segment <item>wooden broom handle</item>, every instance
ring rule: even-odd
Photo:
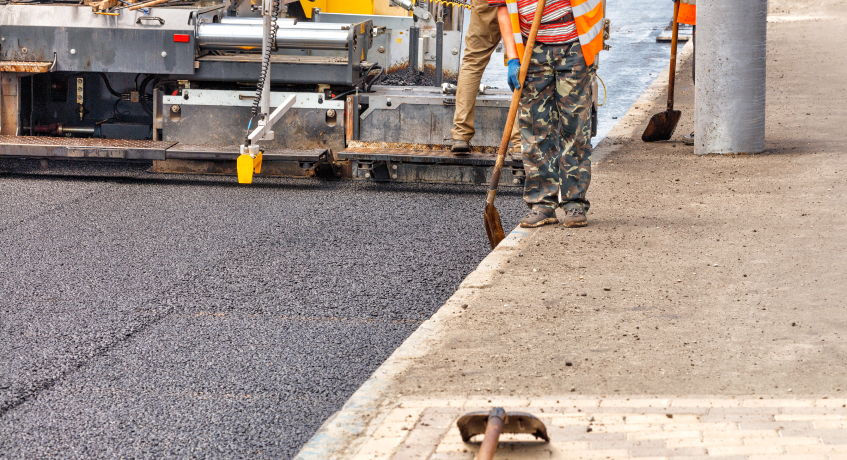
[[[546,5],[546,0],[538,0],[534,19],[529,33],[522,60],[519,75],[519,80],[520,88],[513,91],[512,99],[505,127],[493,172],[487,198],[488,204],[493,204],[494,197],[499,183],[506,152],[519,106],[522,91],[537,33],[540,26],[543,11]]]

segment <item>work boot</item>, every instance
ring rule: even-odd
[[[583,209],[577,208],[565,209],[565,216],[561,224],[565,227],[583,227],[587,225],[587,218],[585,213]]]
[[[470,145],[468,141],[457,139],[453,139],[452,142],[451,152],[458,154],[470,154]]]
[[[550,224],[556,224],[558,221],[553,210],[553,214],[548,214],[538,210],[533,210],[521,220],[519,225],[523,228],[534,228]]]

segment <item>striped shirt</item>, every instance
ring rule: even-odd
[[[552,44],[560,44],[569,43],[577,40],[578,36],[572,14],[570,0],[551,0],[546,3],[542,17],[536,40],[541,43]],[[517,0],[521,32],[524,37],[528,36],[536,12],[537,0]],[[489,7],[496,7],[506,6],[506,2],[502,0],[488,0]],[[565,20],[566,15],[570,20]]]

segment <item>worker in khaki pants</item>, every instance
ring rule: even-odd
[[[474,135],[475,102],[479,89],[482,75],[501,37],[496,8],[489,7],[487,0],[471,0],[471,18],[465,41],[465,50],[458,78],[456,94],[456,102],[454,118],[454,126],[452,130],[452,152],[457,153],[466,153],[470,151],[469,141]],[[519,127],[516,122],[512,131],[511,141],[515,155],[520,159],[520,136]]]

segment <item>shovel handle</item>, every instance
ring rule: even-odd
[[[493,203],[499,183],[506,152],[511,135],[512,128],[514,124],[519,106],[522,91],[537,33],[546,4],[546,0],[538,0],[534,19],[529,33],[522,60],[519,75],[519,80],[520,88],[513,91],[512,99],[505,127],[493,172],[486,201],[489,205]]]
[[[502,431],[506,415],[504,409],[500,408],[494,408],[489,415],[486,425],[486,430],[476,460],[492,460],[496,452],[499,442],[499,438]]]
[[[677,54],[678,35],[679,27],[678,18],[681,0],[676,0],[674,3],[674,7],[673,26],[671,48],[671,60],[669,69],[668,96],[668,109],[669,111],[673,110],[674,102],[674,95]]]

